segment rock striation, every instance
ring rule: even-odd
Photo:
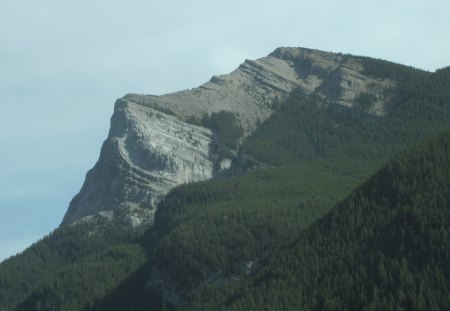
[[[131,225],[136,226],[152,220],[153,210],[159,200],[172,188],[181,184],[209,179],[213,176],[214,158],[210,151],[210,146],[213,141],[213,135],[210,130],[183,122],[172,116],[162,113],[155,109],[124,100],[117,100],[115,107],[115,111],[111,121],[111,128],[108,137],[103,145],[98,162],[87,174],[84,184],[81,190],[73,199],[63,220],[63,224],[70,224],[83,219],[88,221],[93,214],[109,218],[113,216],[105,211],[128,210],[133,216],[129,216]]]
[[[367,76],[357,58],[348,57],[338,54],[300,48],[278,48],[268,56],[257,60],[247,60],[230,74],[212,77],[210,81],[197,88],[160,96],[129,94],[116,102],[109,134],[103,145],[98,162],[88,173],[81,190],[73,199],[61,225],[93,220],[98,217],[112,220],[118,214],[127,225],[134,226],[152,222],[154,211],[158,203],[170,189],[185,183],[207,180],[216,176],[218,172],[229,169],[232,159],[222,157],[218,152],[221,147],[216,135],[210,130],[200,125],[203,117],[223,111],[233,113],[243,131],[242,140],[249,135],[277,109],[281,107],[283,103],[293,92],[302,96],[316,95],[327,101],[350,107],[354,105],[362,94],[370,94],[376,100],[367,113],[383,116],[390,90],[396,87],[394,81],[377,79]]]

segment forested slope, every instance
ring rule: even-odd
[[[212,305],[205,304],[205,299],[199,297],[195,307],[236,310],[254,310],[258,309],[285,310],[443,310],[450,308],[450,270],[448,264],[450,257],[450,191],[450,131],[426,143],[408,149],[386,165],[348,198],[301,235],[291,248],[272,258],[271,262],[246,285],[234,290],[234,295],[228,296],[218,304],[217,296],[212,298]]]
[[[82,306],[102,297],[112,288],[118,286],[124,279],[141,266],[146,259],[146,250],[138,244],[137,238],[141,233],[110,226],[87,224],[85,223],[56,230],[36,243],[21,254],[4,261],[0,266],[0,310],[10,310],[15,306],[14,310],[80,310]]]
[[[369,113],[375,99],[363,95],[355,108],[324,100],[319,93],[307,98],[295,92],[239,147],[240,158],[250,157],[271,167],[233,178],[185,185],[172,190],[158,208],[153,226],[135,231],[122,230],[115,224],[84,224],[60,228],[21,254],[0,264],[0,310],[145,310],[149,308],[198,309],[329,309],[394,308],[417,309],[448,308],[448,273],[443,264],[450,254],[445,244],[448,224],[447,205],[449,201],[445,189],[448,185],[448,133],[431,142],[409,149],[384,166],[393,155],[425,138],[429,138],[450,127],[450,69],[430,73],[379,60],[359,58],[369,76],[397,80],[397,88],[388,91],[391,99],[383,116]],[[216,129],[228,146],[235,148],[238,128],[228,129],[221,120],[232,122],[227,114],[217,114],[203,121]],[[370,181],[363,182],[382,167]]]

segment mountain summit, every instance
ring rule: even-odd
[[[257,310],[262,309],[303,310],[447,310],[450,305],[449,234],[450,136],[450,68],[445,68],[432,73],[382,60],[299,48],[278,48],[268,56],[254,61],[246,61],[230,74],[216,77],[198,88],[160,96],[128,94],[116,102],[109,135],[103,145],[98,162],[88,173],[80,193],[74,197],[61,226],[20,254],[0,263],[0,311],[61,310]]]
[[[116,102],[108,137],[103,145],[98,162],[88,173],[82,189],[73,199],[61,225],[101,218],[109,220],[115,219],[117,212],[123,225],[138,226],[152,221],[155,207],[170,189],[182,184],[210,179],[223,175],[232,170],[234,175],[242,171],[242,167],[235,167],[238,162],[238,147],[243,140],[254,132],[256,128],[280,108],[285,100],[294,93],[300,96],[314,95],[327,101],[351,108],[363,97],[374,98],[367,112],[379,116],[384,115],[392,92],[396,87],[395,80],[375,78],[364,73],[364,69],[359,59],[339,54],[301,48],[278,48],[266,57],[255,60],[247,60],[230,74],[212,77],[210,81],[197,88],[160,96],[129,94]]]

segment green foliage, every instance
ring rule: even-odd
[[[301,235],[291,248],[272,258],[270,263],[245,286],[231,288],[227,294],[215,294],[214,289],[209,288],[201,293],[201,297],[211,297],[192,302],[198,308],[240,310],[272,309],[277,310],[443,310],[450,308],[450,269],[448,265],[450,258],[450,192],[450,131],[427,143],[409,149],[390,162],[349,197]]]
[[[355,99],[355,103],[356,107],[366,111],[370,109],[373,105],[373,104],[376,100],[376,97],[372,94],[366,93],[362,93]]]
[[[379,59],[373,59],[375,58],[355,56],[362,64],[364,69],[364,73],[370,76],[381,79],[389,79],[397,82],[401,92],[413,93],[415,91],[415,87],[420,87],[420,83],[432,75],[428,72],[411,67]]]
[[[330,104],[312,96],[306,98],[293,95],[265,122],[257,130],[243,145],[241,149],[258,159],[264,162],[276,165],[322,159],[336,167],[348,167],[349,161],[372,171],[388,159],[390,155],[419,140],[433,135],[447,128],[450,120],[450,70],[443,70],[430,74],[399,65],[362,58],[367,73],[379,77],[398,79],[399,87],[392,95],[393,100],[387,107],[389,113],[381,118],[367,114],[363,109],[346,108],[336,104]],[[366,109],[373,100],[370,95],[362,94],[357,99],[357,105]]]
[[[359,180],[350,176],[344,176],[312,163],[308,165],[290,165],[257,171],[248,175],[228,180],[192,184],[177,188],[169,194],[159,208],[155,217],[155,228],[162,239],[154,251],[156,264],[161,268],[171,272],[172,276],[186,288],[192,288],[208,278],[219,279],[226,279],[236,275],[242,275],[245,262],[253,261],[262,264],[270,254],[289,245],[299,233],[322,215],[336,202],[344,198]]]
[[[108,291],[124,281],[129,274],[134,271],[144,263],[145,257],[143,249],[137,245],[126,245],[122,244],[109,248],[103,252],[94,254],[85,258],[79,262],[63,268],[45,281],[42,285],[35,289],[31,295],[14,310],[18,311],[39,310],[38,305],[41,305],[41,310],[78,310],[91,305],[99,298],[104,296]]]
[[[215,133],[216,133],[221,142],[226,146],[233,149],[236,149],[239,138],[242,136],[243,132],[234,113],[226,111],[222,111],[209,115],[205,115],[202,120],[202,125],[210,129]]]
[[[367,58],[359,58],[367,74],[376,78],[396,80],[397,88],[393,88],[387,116],[377,117],[366,113],[374,99],[363,93],[357,100],[358,109],[346,108],[315,97],[305,98],[293,95],[240,146],[240,152],[275,167],[228,179],[185,185],[172,190],[158,208],[154,226],[144,233],[83,224],[59,229],[21,254],[0,264],[0,310],[128,310],[165,309],[162,299],[164,295],[151,288],[149,281],[155,268],[167,273],[184,304],[167,308],[195,310],[256,310],[260,309],[351,310],[418,310],[449,309],[449,223],[450,184],[449,135],[445,134],[429,144],[417,146],[398,156],[356,191],[351,191],[376,171],[395,153],[423,138],[430,137],[450,125],[450,71],[447,67],[432,74],[395,64]],[[236,149],[242,133],[234,114],[220,111],[202,119],[202,124],[212,129],[227,148]],[[338,96],[339,77],[332,73],[320,92]],[[295,64],[312,72],[319,69],[307,62]]]
[[[105,294],[108,288],[115,287],[128,275],[141,265],[146,257],[143,250],[139,245],[132,243],[126,245],[125,242],[132,241],[137,236],[136,232],[109,227],[102,230],[88,223],[67,227],[62,227],[32,246],[21,254],[7,260],[0,265],[0,310],[8,310],[15,306],[17,310],[72,310],[79,310],[82,305]]]
[[[193,185],[175,190],[161,208],[159,223],[167,225],[169,229],[161,230],[163,238],[157,248],[156,263],[171,270],[172,274],[188,293],[189,309],[210,309],[233,308],[237,310],[269,308],[277,309],[294,308],[332,309],[335,304],[338,310],[348,308],[340,302],[342,292],[332,295],[332,289],[347,280],[329,281],[329,288],[318,283],[313,293],[309,288],[312,280],[297,276],[298,266],[290,270],[291,261],[301,254],[310,254],[309,239],[303,248],[280,264],[272,262],[271,267],[275,266],[284,271],[282,277],[277,278],[272,274],[264,274],[249,284],[242,272],[242,263],[248,261],[256,262],[265,271],[267,260],[279,251],[284,248],[289,249],[292,242],[305,230],[309,231],[308,227],[324,213],[319,213],[303,219],[306,214],[322,209],[313,205],[334,192],[329,183],[342,181],[343,186],[352,184],[345,182],[344,177],[352,176],[366,178],[394,153],[422,138],[429,137],[449,126],[450,98],[448,94],[448,72],[439,73],[440,77],[406,69],[404,73],[399,73],[397,77],[415,76],[403,82],[397,98],[403,97],[403,102],[391,103],[389,114],[383,117],[374,117],[362,111],[325,103],[315,97],[305,98],[293,96],[260,127],[241,148],[241,152],[247,152],[257,159],[274,164],[297,163],[293,166],[287,166],[283,176],[289,176],[290,171],[297,177],[288,182],[301,186],[293,191],[298,206],[308,206],[297,215],[295,205],[284,205],[277,202],[289,193],[277,194],[277,183],[282,183],[283,178],[279,176],[268,183],[274,192],[250,179],[236,185],[234,192],[218,181],[216,190],[211,193],[205,190],[203,185]],[[326,271],[318,270],[317,277],[343,271],[342,267],[330,268],[332,260],[321,262],[324,241],[319,243],[317,256],[307,257],[303,275],[308,275],[310,267],[325,267]],[[323,178],[324,191],[316,197],[309,191],[302,193],[299,189],[307,183],[312,191],[320,189],[317,183],[312,182],[314,172],[320,172],[319,167],[324,171],[335,173],[336,178]],[[311,174],[295,173],[294,167],[311,169]],[[227,199],[220,189],[236,196],[237,200]],[[361,236],[367,236],[373,233],[373,228],[362,230]],[[238,196],[241,187],[251,200]],[[253,185],[262,192],[248,190],[245,185]],[[345,242],[345,237],[333,242],[340,246]],[[407,88],[414,89],[406,97],[402,94]],[[259,228],[269,229],[271,234],[264,234]],[[332,259],[339,262],[343,253]],[[356,248],[355,252],[364,252],[369,250]],[[380,293],[393,301],[387,292]],[[277,292],[280,296],[274,298],[271,292]],[[372,100],[368,98],[360,98],[361,102]],[[351,292],[360,293],[353,288],[347,289]],[[337,203],[339,196],[335,195],[335,201],[327,201]],[[208,182],[205,186],[210,187],[215,183]],[[266,245],[260,241],[270,241]],[[304,292],[298,291],[302,285]],[[257,288],[256,294],[250,294]],[[404,291],[398,295],[406,295]]]
[[[292,96],[289,100],[264,123],[255,132],[241,148],[254,157],[264,162],[278,165],[286,163],[305,162],[318,159],[329,160],[335,162],[364,161],[371,159],[381,159],[386,152],[379,150],[382,137],[375,131],[371,130],[377,122],[376,118],[354,110],[336,105],[326,105],[317,98],[305,98]]]

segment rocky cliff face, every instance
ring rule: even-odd
[[[129,94],[116,102],[109,135],[103,145],[98,163],[88,173],[82,189],[73,199],[61,225],[91,220],[97,217],[112,219],[119,215],[125,225],[137,226],[152,221],[155,207],[169,190],[181,184],[209,179],[229,167],[230,159],[225,159],[216,151],[220,149],[220,142],[211,130],[197,125],[203,117],[222,111],[233,112],[243,131],[243,138],[251,134],[253,130],[283,104],[284,100],[293,92],[307,96],[313,94],[332,102],[348,106],[354,105],[361,94],[368,94],[375,98],[375,103],[368,112],[383,116],[385,103],[389,100],[389,90],[396,87],[393,81],[375,79],[364,75],[364,71],[357,59],[337,54],[298,48],[279,48],[268,56],[254,61],[247,60],[229,75],[215,76],[208,82],[197,88],[161,96]]]
[[[131,211],[130,225],[138,225],[143,222],[151,221],[154,208],[156,204],[171,188],[184,183],[209,179],[213,176],[214,156],[210,152],[210,146],[213,142],[213,135],[210,130],[186,123],[173,116],[162,113],[155,109],[124,100],[117,100],[109,135],[102,148],[99,160],[93,169],[88,172],[85,182],[79,194],[74,197],[64,218],[63,224],[68,224],[99,213],[105,217],[112,217],[111,211],[123,209]]]

